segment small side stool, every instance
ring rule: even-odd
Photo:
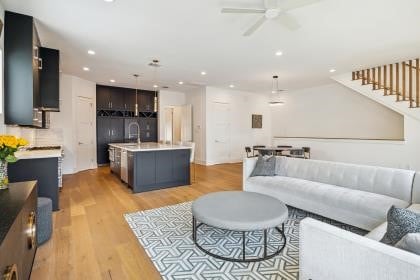
[[[49,198],[43,197],[39,197],[38,199],[37,212],[37,217],[36,221],[37,227],[37,241],[38,245],[41,245],[50,239],[52,232],[52,200]]]

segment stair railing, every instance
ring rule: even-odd
[[[382,90],[384,95],[385,96],[395,96],[397,102],[409,102],[409,108],[420,108],[420,63],[419,58],[410,60],[386,65],[360,70],[352,72],[352,80],[361,80],[363,85],[372,85],[373,91]]]

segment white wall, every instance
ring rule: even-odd
[[[197,87],[189,90],[186,94],[186,99],[187,103],[192,105],[192,116],[193,140],[195,143],[195,162],[201,164],[206,164],[206,151],[205,153],[206,145],[205,139],[206,131],[206,87]]]
[[[73,76],[64,74],[60,74],[60,112],[55,112],[51,113],[51,129],[62,132],[63,138],[63,143],[65,156],[63,160],[63,173],[68,174],[78,172],[77,165],[77,121],[76,117],[79,112],[77,112],[77,97],[81,96],[82,97],[91,98],[94,104],[96,104],[96,84],[92,82]],[[94,107],[92,116],[94,135],[94,149],[93,154],[96,155],[96,107]],[[92,168],[96,167],[96,156],[95,156]]]
[[[185,105],[186,103],[186,94],[182,92],[165,90],[161,90],[159,93],[159,102],[158,117],[159,121],[158,128],[159,133],[158,137],[159,140],[163,140],[165,139],[164,134],[165,136],[165,121],[164,108],[168,106],[178,106]]]
[[[400,140],[404,138],[404,133],[403,116],[380,104],[356,93],[352,90],[337,83],[333,83],[327,85],[282,93],[282,98],[285,102],[285,106],[280,106],[272,107],[272,130],[273,136],[286,137],[310,137],[343,138],[382,139],[396,139]]]
[[[216,155],[215,135],[214,126],[211,109],[214,102],[230,103],[230,134],[228,138],[230,138],[230,158],[229,162],[237,162],[242,161],[245,146],[251,146],[259,144],[266,145],[271,145],[271,127],[270,108],[268,104],[269,99],[267,95],[213,87],[206,87],[206,98],[206,164],[213,164],[224,163]],[[263,115],[263,129],[252,129],[252,114],[259,114]]]

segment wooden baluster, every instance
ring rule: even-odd
[[[394,94],[393,83],[394,76],[393,73],[393,64],[391,64],[389,65],[390,69],[390,92],[389,90],[391,96],[392,95]]]
[[[412,64],[412,60],[410,60],[408,66],[409,64],[409,85],[408,83],[409,89],[408,87],[409,92],[409,96],[410,108],[414,107],[413,106],[413,86],[412,88],[413,81],[412,76],[413,68],[412,70],[413,65]]]
[[[396,101],[400,101],[400,95],[399,80],[400,76],[399,71],[399,63],[395,63],[396,73]]]
[[[416,67],[415,71],[416,77],[416,107],[420,107],[420,84],[419,86],[420,78],[420,62],[418,57],[416,60]]]
[[[381,69],[383,68],[379,67],[377,68],[378,72],[378,78],[377,85],[376,89],[378,90],[381,89],[381,77],[382,79],[381,74]]]
[[[365,70],[362,70],[362,85],[366,85],[365,72]]]
[[[353,70],[352,75],[352,79],[354,82],[355,78],[355,72]]]
[[[367,76],[367,84],[370,84],[371,82],[370,69],[368,69],[366,70]]]
[[[376,80],[376,68],[372,68],[373,85],[372,89],[375,90],[376,90],[376,85],[377,81]]]
[[[405,101],[406,99],[406,62],[404,62],[406,61],[402,62],[402,100]]]
[[[384,82],[384,94],[385,96],[388,95],[387,88],[387,66],[385,65],[383,66]]]

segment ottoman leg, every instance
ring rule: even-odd
[[[196,242],[197,229],[196,220],[194,216],[192,218],[192,224],[193,230],[192,234],[193,236],[193,241]]]

